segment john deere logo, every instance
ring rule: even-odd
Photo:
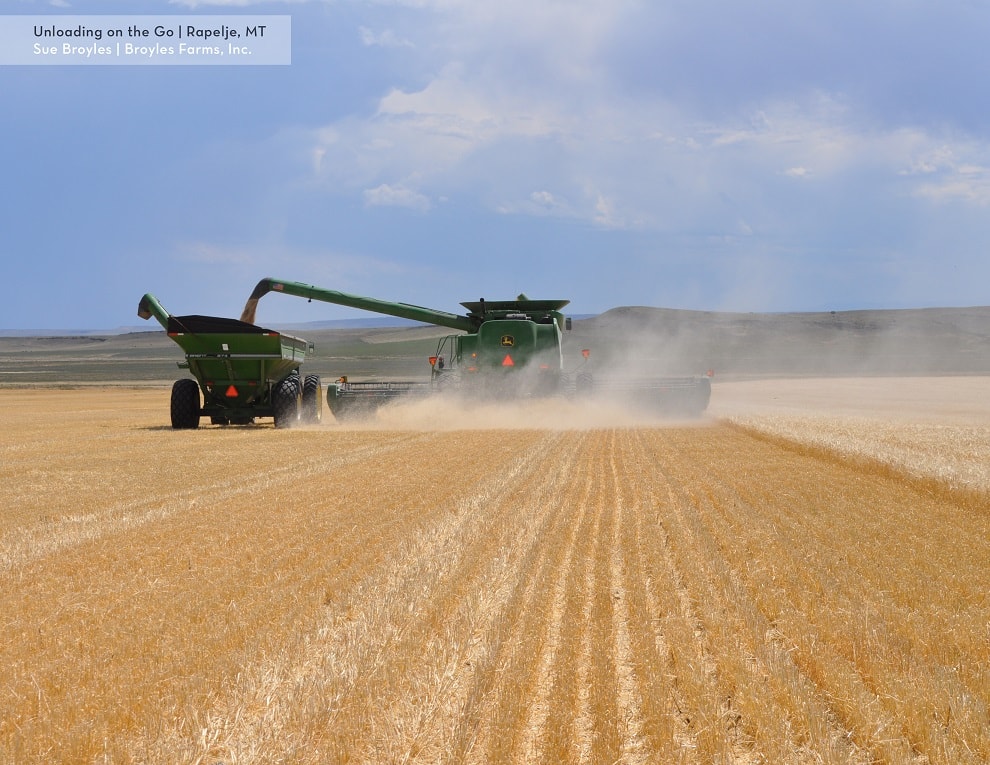
[[[501,346],[506,347],[510,347],[514,346],[514,337],[509,335],[503,335],[501,338]]]

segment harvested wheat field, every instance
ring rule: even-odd
[[[975,422],[972,442],[930,441],[933,422],[885,418],[893,444],[912,444],[912,462],[849,445],[870,443],[872,423],[841,421],[846,436],[817,439],[809,429],[830,427],[823,408],[805,419],[773,409],[743,411],[741,390],[716,386],[712,417],[698,423],[659,426],[566,413],[556,423],[527,412],[500,429],[491,412],[479,413],[479,423],[394,415],[368,427],[279,430],[266,426],[174,431],[166,426],[168,390],[0,390],[0,761],[23,763],[523,763],[980,763],[990,761],[990,519],[986,479],[968,469],[972,445],[987,450],[989,423]],[[927,448],[938,470],[917,467]]]

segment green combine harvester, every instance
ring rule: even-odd
[[[185,352],[186,359],[177,365],[191,372],[196,379],[179,379],[173,384],[170,409],[172,427],[178,429],[198,428],[201,416],[207,416],[213,424],[251,424],[258,418],[272,417],[277,428],[290,427],[298,423],[319,423],[322,411],[322,388],[319,375],[300,375],[300,366],[313,347],[302,339],[233,319],[198,315],[174,316],[167,312],[153,295],[145,294],[139,303],[138,316],[145,319],[156,318],[168,334]]]
[[[430,362],[429,382],[350,381],[345,375],[327,386],[327,404],[338,420],[353,414],[371,412],[389,400],[438,392],[456,393],[465,398],[506,400],[559,395],[614,399],[640,407],[647,412],[681,416],[699,416],[708,406],[712,385],[708,376],[644,379],[596,379],[588,366],[589,350],[582,350],[583,364],[567,373],[564,369],[562,334],[572,328],[571,320],[560,312],[569,300],[532,300],[521,294],[516,300],[463,302],[466,314],[460,315],[404,303],[395,303],[295,282],[266,278],[259,281],[244,308],[241,321],[253,327],[259,299],[271,292],[337,304],[448,328],[460,332],[442,337]]]

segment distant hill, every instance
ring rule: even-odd
[[[581,349],[590,349],[593,370],[626,375],[697,374],[713,369],[717,377],[777,376],[990,374],[990,307],[791,313],[729,313],[643,307],[619,307],[594,317],[574,319],[572,331],[564,334],[565,367],[572,370],[582,363]],[[38,336],[0,336],[0,385],[162,381],[185,375],[175,367],[182,351],[153,323],[139,332],[94,334],[72,333]],[[285,325],[271,327],[314,341],[317,351],[308,368],[330,379],[345,373],[355,379],[418,379],[428,376],[427,357],[435,351],[439,337],[449,332],[442,328],[379,317],[363,320]]]
[[[608,363],[678,369],[713,369],[718,373],[749,374],[961,374],[990,372],[990,307],[948,308],[791,313],[744,313],[708,312],[642,307],[615,308],[594,318],[575,323],[575,333]]]

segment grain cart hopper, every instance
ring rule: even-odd
[[[457,391],[472,398],[513,398],[565,394],[613,396],[658,410],[698,416],[707,407],[710,395],[710,380],[706,377],[669,378],[623,382],[617,392],[612,383],[596,384],[587,364],[589,352],[583,350],[584,366],[567,373],[563,370],[562,333],[571,328],[571,321],[560,312],[569,300],[532,300],[521,294],[516,300],[464,302],[465,316],[403,303],[395,303],[267,277],[258,283],[247,302],[241,320],[253,325],[259,299],[270,291],[342,305],[445,327],[462,332],[442,337],[430,362],[430,382],[349,382],[345,376],[327,386],[327,402],[334,415],[339,418],[358,411],[368,411],[393,398],[424,394],[436,390]]]
[[[233,319],[198,315],[174,316],[168,313],[153,295],[145,294],[139,303],[138,316],[147,320],[154,316],[185,353],[185,362],[178,362],[179,368],[188,369],[196,379],[179,379],[173,384],[170,407],[172,427],[178,429],[198,428],[200,416],[208,416],[213,424],[251,424],[256,418],[273,417],[276,427],[289,427],[298,422],[319,423],[322,410],[321,378],[313,374],[300,378],[299,368],[311,347],[302,339]]]

